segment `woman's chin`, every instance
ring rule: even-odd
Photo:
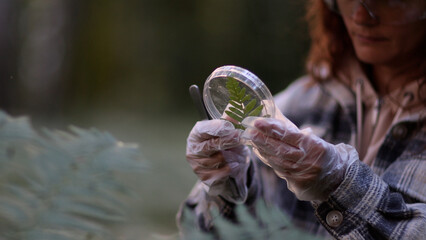
[[[374,51],[366,51],[358,50],[360,51],[356,51],[357,58],[362,62],[367,64],[376,65],[384,65],[392,63],[394,58],[391,57],[390,54],[384,54],[380,52]]]

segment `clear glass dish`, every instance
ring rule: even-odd
[[[203,92],[203,98],[205,106],[208,112],[213,119],[227,118],[229,110],[232,109],[236,102],[240,104],[242,108],[247,108],[255,109],[259,107],[262,110],[255,116],[268,117],[275,117],[275,107],[272,95],[266,86],[256,75],[245,69],[240,67],[228,65],[229,66],[223,66],[215,69],[207,79],[204,85]],[[238,90],[243,90],[245,95],[249,96],[246,101],[233,101],[234,105],[229,104],[232,97],[235,100],[235,93],[233,96],[228,84],[231,78],[238,82],[233,82],[233,87],[237,87]],[[250,103],[254,98],[255,102]]]

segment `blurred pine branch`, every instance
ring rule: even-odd
[[[40,134],[33,130],[27,118],[12,118],[0,110],[0,240],[29,239],[57,240],[88,239],[115,239],[109,229],[126,219],[127,210],[123,199],[131,194],[125,183],[118,178],[117,174],[131,171],[137,173],[144,169],[144,165],[140,160],[140,154],[137,146],[123,143],[115,140],[110,134],[98,131],[94,129],[85,130],[72,126],[69,132],[45,130]]]
[[[294,240],[320,240],[320,239],[302,231],[294,226],[283,211],[277,207],[271,206],[267,206],[264,201],[258,201],[256,205],[254,216],[245,205],[237,205],[236,208],[237,223],[232,222],[219,215],[217,212],[213,213],[215,233],[206,233],[194,226],[195,216],[188,211],[185,212],[184,216],[189,216],[181,225],[184,235],[181,239],[188,240],[212,240],[216,239],[227,240],[281,240],[285,239]]]

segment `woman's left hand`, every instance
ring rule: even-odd
[[[288,119],[281,115],[279,119],[269,118],[249,117],[242,122],[246,129],[242,136],[244,139],[248,140],[253,149],[256,154],[262,161],[273,169],[279,177],[286,179],[289,190],[295,193],[296,197],[301,200],[326,200],[331,192],[335,190],[343,180],[346,170],[354,161],[358,159],[358,155],[355,149],[349,145],[343,144],[335,145],[328,143],[315,135],[308,129],[304,130],[300,130],[292,123]]]

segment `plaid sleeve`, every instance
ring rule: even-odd
[[[188,197],[180,207],[176,219],[179,230],[184,236],[186,231],[185,223],[191,223],[199,229],[208,232],[214,232],[213,219],[212,212],[216,212],[230,221],[235,221],[236,217],[234,212],[236,204],[228,201],[219,195],[214,195],[208,194],[202,182],[198,181],[191,191]],[[250,207],[258,196],[258,187],[255,164],[251,163],[247,173],[248,196],[243,205]]]
[[[346,174],[345,179],[335,192],[330,196],[329,200],[318,205],[313,204],[316,209],[316,213],[317,217],[322,224],[335,238],[342,239],[422,239],[426,234],[426,204],[419,201],[416,203],[407,203],[404,199],[404,195],[388,185],[384,180],[377,175],[366,165],[358,161],[350,166]],[[413,179],[413,172],[406,176],[401,178],[401,181],[416,181],[425,187],[425,161],[411,160],[417,162],[416,169],[411,169],[418,172],[417,179]]]
[[[233,212],[234,204],[226,201],[219,196],[211,196],[204,190],[203,185],[199,180],[193,188],[191,192],[188,197],[180,207],[176,218],[178,227],[180,232],[185,235],[188,230],[186,224],[190,224],[191,226],[189,230],[194,227],[207,232],[212,231],[213,226],[212,221],[213,220],[212,211],[216,211],[223,216],[230,218]]]

